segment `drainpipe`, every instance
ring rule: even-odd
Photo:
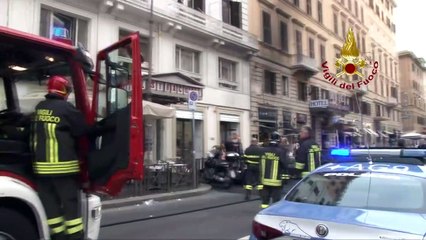
[[[149,44],[148,59],[149,63],[148,78],[146,88],[145,90],[146,98],[148,101],[152,101],[151,83],[152,73],[152,55],[153,49],[152,51],[153,45],[153,0],[151,0],[150,10],[149,27]]]

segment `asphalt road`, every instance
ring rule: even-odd
[[[252,201],[243,202],[244,192],[239,188],[235,188],[228,191],[221,191],[213,190],[206,194],[199,196],[160,202],[145,202],[132,206],[105,210],[103,213],[102,227],[99,239],[238,239],[248,235],[251,230],[251,222],[253,218],[260,209],[260,202],[256,196],[253,196]]]

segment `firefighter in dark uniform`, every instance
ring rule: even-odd
[[[296,160],[295,167],[296,172],[299,178],[304,177],[321,165],[321,150],[319,146],[315,141],[313,137],[312,129],[308,126],[303,126],[300,131],[298,147],[296,150],[295,159]]]
[[[48,93],[45,97],[46,99],[38,104],[35,109],[31,136],[32,148],[34,155],[33,170],[37,177],[38,191],[41,200],[45,209],[52,238],[53,239],[83,239],[83,223],[81,213],[80,186],[78,177],[80,171],[78,157],[76,149],[76,140],[85,134],[87,134],[89,129],[85,122],[83,114],[72,105],[66,101],[71,91],[71,84],[66,78],[59,76],[52,76],[48,82]]]
[[[269,207],[271,197],[272,199],[272,203],[278,202],[281,197],[282,187],[284,182],[289,179],[288,170],[287,168],[288,164],[287,154],[285,150],[279,146],[279,144],[281,137],[278,132],[271,133],[271,139],[268,146],[263,148],[263,152],[260,163],[260,168],[261,184],[263,185],[262,196],[262,201],[261,208],[265,208]]]
[[[251,143],[251,145],[245,150],[244,157],[247,168],[246,174],[245,177],[245,183],[244,188],[246,191],[245,200],[249,200],[251,195],[252,190],[255,188],[259,191],[263,189],[263,185],[260,184],[259,164],[261,156],[262,156],[262,148],[258,145],[258,141],[256,138],[252,138]]]

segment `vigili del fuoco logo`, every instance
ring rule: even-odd
[[[335,65],[337,72],[335,76],[330,73],[329,68],[326,61],[322,64],[323,74],[324,78],[330,83],[343,89],[352,90],[359,88],[363,85],[367,85],[375,79],[379,65],[377,61],[372,62],[367,60],[360,55],[355,39],[354,34],[351,28],[350,28],[347,34],[346,40],[341,50],[341,54],[340,58],[336,59]],[[371,69],[371,73],[366,77],[360,71],[365,68],[366,69]],[[341,79],[343,80],[338,79],[344,75],[349,76],[349,80]],[[353,75],[357,75],[361,80],[354,81]]]

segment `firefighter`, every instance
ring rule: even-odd
[[[299,178],[304,177],[321,165],[321,150],[319,146],[312,137],[313,137],[312,129],[308,126],[303,126],[300,131],[299,136],[299,140],[298,147],[296,150],[295,158],[296,162],[295,165],[295,169]]]
[[[37,177],[38,192],[45,209],[52,238],[53,239],[83,239],[83,223],[81,213],[80,186],[78,177],[80,171],[78,157],[76,150],[76,140],[85,134],[87,134],[89,129],[85,122],[83,114],[72,105],[66,101],[71,91],[71,84],[67,79],[61,76],[51,76],[48,81],[48,94],[44,97],[47,98],[36,106],[33,121],[31,139],[34,156],[33,168],[34,172]]]
[[[260,183],[259,178],[260,177],[259,172],[259,165],[260,159],[262,155],[262,149],[263,148],[259,147],[257,138],[252,138],[251,143],[251,144],[245,151],[244,157],[247,168],[246,174],[245,177],[245,183],[244,188],[246,191],[245,200],[249,200],[251,195],[252,190],[256,187],[259,191],[263,189],[263,187]]]
[[[261,208],[265,208],[269,207],[270,200],[272,197],[272,203],[278,202],[281,198],[282,186],[285,181],[289,179],[288,171],[287,167],[288,163],[287,154],[285,150],[279,146],[281,135],[277,132],[272,132],[270,139],[269,146],[267,146],[263,149],[262,154],[260,165],[260,169],[261,183],[263,185],[262,196],[262,201]]]

